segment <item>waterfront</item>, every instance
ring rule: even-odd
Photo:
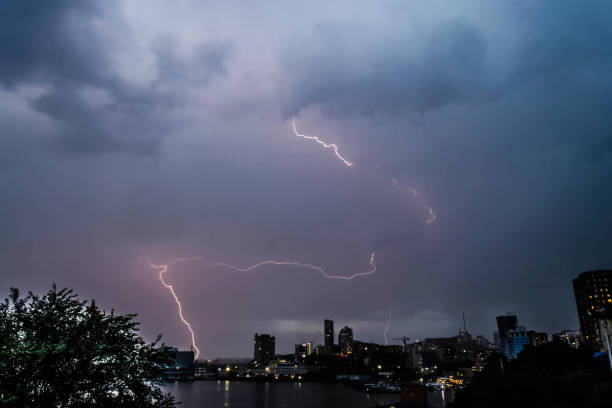
[[[332,383],[302,383],[280,382],[273,383],[218,380],[220,381],[197,381],[175,382],[164,387],[165,391],[172,393],[181,404],[182,408],[306,408],[321,408],[344,407],[367,408],[382,405],[395,403],[399,401],[399,394],[386,394],[370,395],[357,391],[342,384]],[[430,406],[443,407],[435,393],[429,393]]]
[[[172,393],[181,404],[181,408],[256,408],[301,408],[354,407],[365,408],[375,406],[379,404],[389,404],[399,401],[399,394],[383,394],[375,396],[356,391],[342,384],[328,383],[294,383],[284,382],[275,383],[228,381],[209,381],[175,382],[164,388]]]

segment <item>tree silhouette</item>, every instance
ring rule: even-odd
[[[593,358],[593,351],[586,346],[577,350],[562,342],[556,341],[538,347],[526,346],[516,359],[507,361],[502,355],[493,355],[489,360],[484,371],[474,377],[472,384],[457,393],[454,407],[532,407],[596,407],[607,408],[612,406],[612,377],[606,363]]]
[[[98,308],[94,302],[82,301],[68,289],[58,290],[54,284],[52,289],[42,297],[30,293],[25,297],[20,297],[18,289],[11,289],[9,298],[0,304],[0,406],[13,407],[97,407],[102,406],[125,407],[176,407],[173,397],[161,391],[160,386],[164,378],[163,369],[169,362],[169,349],[164,345],[158,346],[161,335],[151,344],[147,344],[137,333],[138,323],[133,321],[135,314],[117,315],[112,311],[108,313]]]

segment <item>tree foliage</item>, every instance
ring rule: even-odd
[[[133,321],[135,314],[117,315],[112,311],[108,313],[98,308],[94,302],[82,301],[68,289],[57,290],[55,286],[43,296],[31,294],[21,298],[17,289],[12,288],[9,298],[0,304],[0,406],[13,407],[81,407],[103,406],[124,407],[175,407],[174,399],[159,388],[163,380],[163,367],[169,363],[169,350],[164,344],[158,346],[160,336],[154,343],[148,344],[137,334],[138,323]]]
[[[607,363],[593,359],[593,351],[585,347],[577,350],[561,342],[554,342],[536,347],[526,346],[516,359],[507,361],[502,355],[493,355],[489,360],[484,371],[474,377],[473,383],[456,395],[455,407],[529,407],[533,406],[544,407],[596,407],[607,408],[612,406],[612,378]]]

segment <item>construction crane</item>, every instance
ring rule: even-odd
[[[405,352],[407,349],[407,342],[409,339],[409,337],[405,336],[403,336],[399,338],[392,338],[392,340],[401,340],[403,344],[403,351]]]

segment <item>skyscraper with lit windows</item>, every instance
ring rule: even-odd
[[[517,356],[529,342],[529,338],[526,331],[525,327],[521,326],[517,326],[516,328],[508,330],[506,333],[506,337],[502,339],[502,351],[507,359],[513,359],[517,357]]]
[[[352,354],[353,350],[353,332],[351,328],[346,326],[340,330],[339,335],[339,341],[340,353],[344,355]]]
[[[326,319],[325,321],[324,319],[324,341],[325,349],[327,353],[331,353],[333,352],[334,344],[334,334],[333,321],[331,320]]]
[[[612,328],[609,323],[612,316],[608,314],[612,312],[612,298],[611,294],[612,282],[612,270],[595,270],[581,273],[577,278],[573,280],[573,284],[582,337],[584,343],[590,344],[598,350],[602,351],[606,349],[606,330]]]
[[[261,365],[266,363],[274,359],[275,353],[275,337],[268,334],[258,334],[256,333],[254,337],[254,361],[255,365]]]

